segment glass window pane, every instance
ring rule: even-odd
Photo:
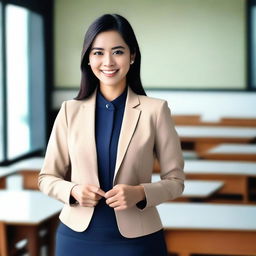
[[[256,74],[255,70],[256,66],[256,5],[254,6],[252,6],[251,13],[252,11],[251,20],[252,18],[251,23],[251,33],[252,37],[251,41],[252,57],[252,61],[251,65],[252,65],[251,69],[252,73],[252,84],[253,88],[256,88]]]
[[[3,62],[2,49],[2,4],[0,1],[0,162],[3,161],[4,154],[3,153],[3,116],[3,79],[2,81],[3,75],[3,71],[2,66]]]
[[[6,33],[7,67],[7,133],[8,149],[7,156],[9,160],[23,154],[24,151],[28,151],[30,142],[29,139],[28,110],[28,41],[27,43],[28,35],[27,23],[28,19],[28,11],[24,8],[11,5],[8,5],[6,9]]]
[[[43,20],[42,16],[36,13],[29,11],[29,34],[28,32],[29,40],[29,104],[29,115],[30,137],[30,151],[36,151],[34,150],[44,149],[45,145],[45,70],[44,55],[45,57],[44,48],[44,39]]]
[[[6,30],[7,66],[7,139],[8,147],[7,157],[9,160],[37,150],[42,150],[45,146],[45,113],[44,109],[45,99],[45,93],[44,50],[44,38],[43,21],[42,16],[22,7],[11,5],[7,5],[6,14]]]

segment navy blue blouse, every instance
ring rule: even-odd
[[[98,173],[100,185],[101,189],[106,192],[113,188],[113,181],[116,159],[118,142],[120,133],[127,94],[127,87],[121,95],[111,102],[105,99],[101,93],[99,88],[97,92],[96,107],[95,130],[95,134],[97,153]],[[97,227],[108,227],[112,229],[117,226],[115,216],[114,209],[106,204],[106,199],[102,198],[96,206],[94,212],[94,214],[90,223],[90,226]]]

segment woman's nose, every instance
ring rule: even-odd
[[[114,64],[114,60],[112,54],[105,54],[104,59],[104,66],[113,66]]]

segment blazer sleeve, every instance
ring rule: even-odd
[[[70,195],[72,188],[77,184],[66,180],[67,175],[70,170],[71,166],[69,155],[67,139],[68,133],[68,126],[66,114],[66,103],[65,100],[62,104],[54,123],[50,137],[48,143],[45,155],[43,166],[39,174],[38,181],[38,185],[40,190],[47,195],[56,199],[66,204],[72,204],[72,201]]]
[[[156,121],[155,149],[156,156],[160,164],[161,174],[160,173],[161,180],[157,182],[151,183],[143,183],[141,184],[144,188],[146,199],[145,206],[142,210],[146,209],[148,207],[155,206],[159,204],[167,201],[172,200],[180,196],[184,189],[184,185],[185,175],[183,170],[184,166],[184,162],[179,138],[175,129],[174,124],[171,118],[171,113],[166,101],[163,101],[157,116]]]

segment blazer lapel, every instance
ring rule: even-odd
[[[81,161],[86,161],[85,167],[87,165],[90,169],[90,173],[87,173],[87,175],[91,175],[91,180],[94,181],[94,184],[99,186],[98,172],[97,157],[96,145],[95,136],[95,108],[96,102],[97,88],[96,88],[91,96],[87,99],[83,105],[82,118],[81,116],[82,123],[81,128],[82,126],[81,137],[81,141],[78,143],[84,143],[84,145],[86,145],[84,149],[83,156],[81,156]]]
[[[119,170],[121,164],[126,152],[132,137],[134,133],[140,116],[141,110],[134,108],[141,103],[139,101],[138,95],[134,93],[130,87],[128,85],[128,90],[126,102],[125,109],[123,117],[121,130],[120,132],[118,145],[116,161],[115,172],[114,171],[113,186],[114,184],[115,178]]]

